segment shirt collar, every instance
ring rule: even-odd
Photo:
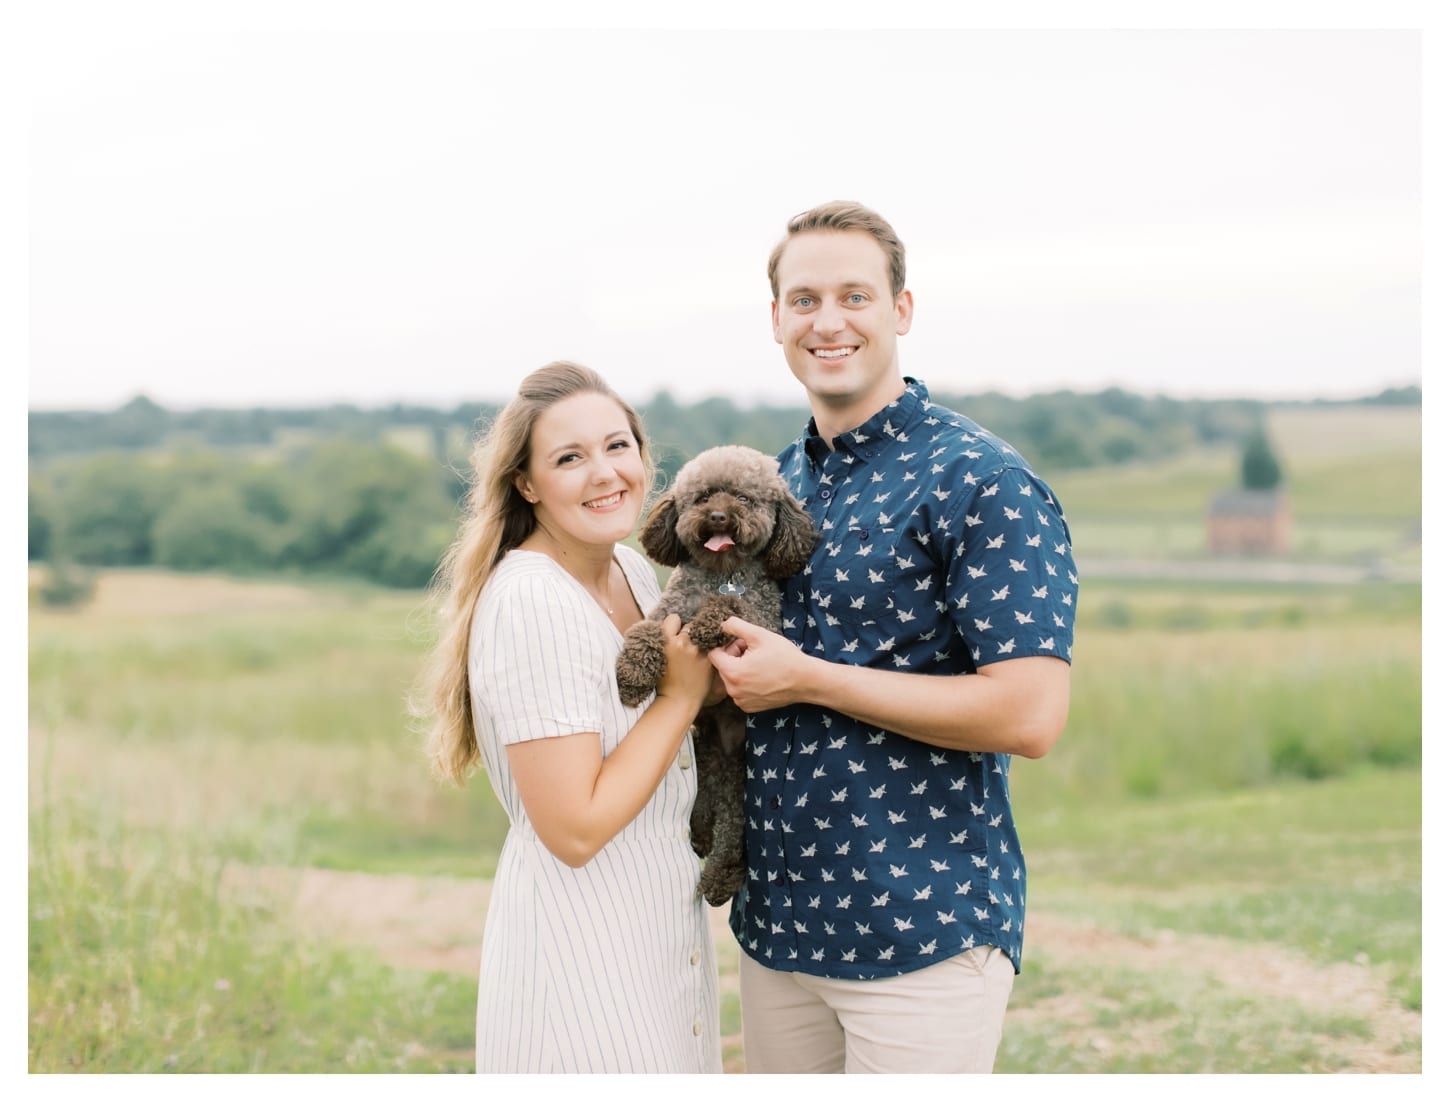
[[[904,379],[906,387],[901,395],[860,426],[837,436],[833,442],[835,448],[865,458],[872,458],[884,447],[897,441],[901,433],[921,419],[930,404],[929,393],[925,384],[907,375]],[[803,435],[803,447],[813,463],[819,465],[829,452],[826,441],[820,436],[813,416],[808,422]]]

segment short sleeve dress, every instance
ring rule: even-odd
[[[469,663],[474,719],[484,769],[510,823],[494,879],[482,947],[476,1041],[476,1070],[480,1073],[554,1072],[680,1073],[721,1071],[716,967],[705,903],[696,894],[700,864],[689,843],[689,814],[696,790],[696,770],[687,745],[643,810],[587,864],[575,870],[554,857],[535,835],[510,772],[506,745],[533,739],[598,731],[606,757],[619,743],[646,707],[627,708],[618,701],[614,667],[623,637],[580,584],[546,555],[514,549],[504,557],[480,595],[472,624]],[[622,545],[615,554],[641,610],[653,608],[659,593],[653,569],[641,555]]]

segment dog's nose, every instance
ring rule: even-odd
[[[716,510],[709,513],[709,518],[712,523],[719,524],[725,523],[726,515],[723,511]]]

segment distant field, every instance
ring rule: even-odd
[[[1417,452],[1421,449],[1422,411],[1419,407],[1301,407],[1272,409],[1269,416],[1270,441],[1292,462],[1324,457],[1364,456]]]
[[[1283,468],[1294,521],[1291,557],[1307,562],[1360,563],[1373,560],[1417,566],[1420,560],[1421,479],[1420,410],[1364,408],[1348,410],[1334,408],[1277,410],[1270,419],[1270,434]],[[1237,485],[1239,456],[1233,449],[1198,450],[1165,463],[1053,474],[1049,478],[1068,515],[1077,554],[1082,557],[1195,558],[1207,555],[1205,519],[1214,496]]]

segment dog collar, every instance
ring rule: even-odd
[[[719,585],[717,592],[722,595],[735,597],[744,596],[747,592],[747,588],[736,581],[737,575],[732,575],[732,577]]]

